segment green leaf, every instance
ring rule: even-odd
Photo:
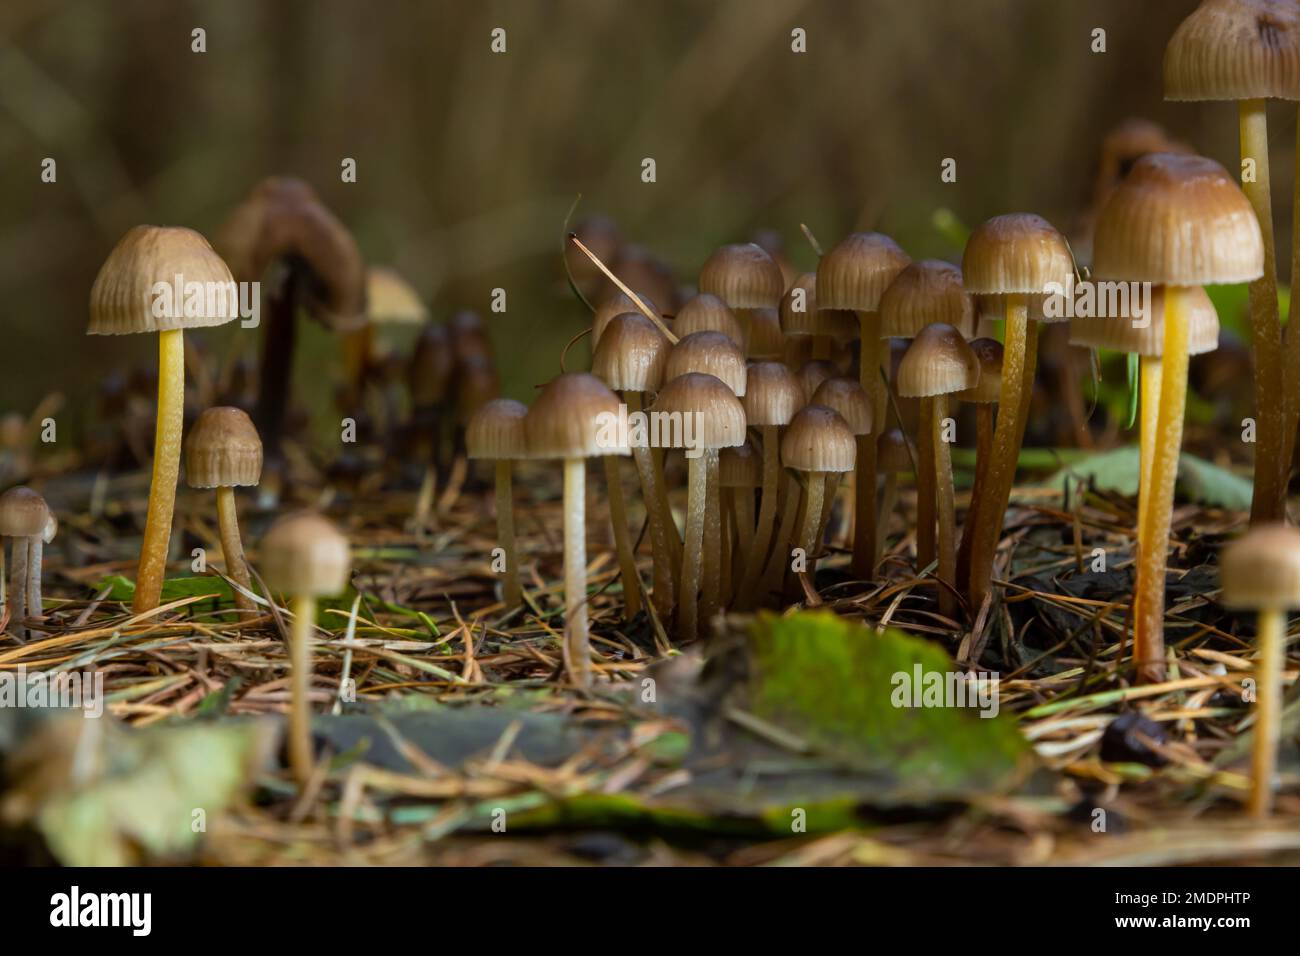
[[[1137,446],[1126,446],[1075,460],[1042,483],[1043,487],[1063,487],[1067,480],[1093,483],[1098,489],[1128,496],[1137,496],[1139,481],[1139,451]],[[1251,481],[1185,452],[1180,455],[1178,479],[1180,491],[1190,500],[1201,504],[1233,510],[1247,510],[1250,506],[1252,488]]]
[[[229,585],[221,578],[215,575],[201,575],[165,579],[160,596],[163,602],[198,596],[210,596],[219,602],[233,603],[233,593]],[[107,588],[111,588],[106,600],[128,602],[134,598],[135,588],[133,580],[121,575],[115,575],[104,578],[91,588],[97,594]]]
[[[1127,389],[1127,402],[1124,429],[1131,429],[1136,421],[1138,409],[1140,388],[1139,381],[1140,359],[1136,353],[1128,353],[1126,357]]]

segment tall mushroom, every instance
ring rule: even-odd
[[[247,611],[255,610],[254,602],[243,592],[251,590],[252,585],[243,550],[234,493],[235,487],[255,487],[260,479],[263,460],[262,444],[252,421],[243,410],[231,407],[213,407],[202,412],[192,427],[185,444],[185,469],[188,486],[197,489],[215,488],[218,526],[226,572],[244,591],[236,589],[234,599],[237,608]]]
[[[855,438],[855,442],[860,446],[864,437],[871,434],[873,422],[869,398],[857,379],[840,377],[825,380],[812,395],[810,404],[819,405],[831,408],[842,418]],[[826,482],[818,539],[821,540],[832,513],[832,509],[841,476],[838,472],[827,471]]]
[[[528,410],[521,402],[504,398],[490,401],[481,406],[469,419],[466,432],[467,456],[471,459],[485,459],[494,462],[495,505],[499,544],[505,555],[505,577],[503,587],[504,607],[509,612],[522,604],[515,531],[512,480],[513,461],[527,457],[527,450],[524,421]]]
[[[524,424],[530,458],[563,460],[564,574],[565,631],[562,652],[568,678],[581,689],[589,686],[592,678],[591,652],[588,628],[585,498],[586,458],[629,453],[616,430],[620,404],[616,395],[594,375],[575,372],[562,374],[545,386],[526,415]]]
[[[977,338],[968,343],[981,368],[976,385],[957,394],[959,400],[975,406],[976,422],[976,459],[967,517],[962,529],[957,556],[957,581],[959,585],[968,579],[970,554],[973,532],[973,516],[976,502],[983,500],[987,490],[987,475],[992,449],[996,407],[1000,398],[1002,383],[1003,345],[994,338]]]
[[[795,415],[781,438],[781,456],[783,465],[805,475],[802,527],[797,542],[804,553],[809,580],[815,582],[816,562],[821,543],[819,535],[822,524],[824,490],[828,477],[853,471],[857,441],[852,431],[839,414],[826,406],[814,404],[806,406]]]
[[[902,429],[893,428],[881,433],[877,443],[878,468],[884,474],[884,486],[882,490],[879,512],[877,553],[883,554],[885,542],[887,538],[890,519],[897,505],[897,486],[899,473],[910,470],[914,465],[912,450]]]
[[[1189,317],[1194,299],[1191,286],[1250,281],[1262,275],[1265,259],[1260,227],[1248,200],[1222,167],[1203,157],[1173,154],[1151,154],[1140,159],[1100,213],[1094,245],[1094,272],[1111,280],[1164,284],[1164,335],[1159,409],[1150,461],[1150,504],[1139,507],[1143,522],[1138,538],[1147,548],[1138,557],[1138,578],[1134,598],[1134,654],[1139,680],[1160,680],[1165,670],[1163,630],[1166,566],[1174,490],[1181,442],[1188,367]]]
[[[128,231],[113,249],[99,271],[90,294],[89,335],[110,335],[157,332],[159,348],[158,403],[151,485],[133,603],[136,614],[158,607],[166,568],[181,453],[185,383],[184,329],[221,325],[239,316],[238,295],[230,270],[201,235],[187,228],[138,226]]]
[[[729,529],[732,546],[731,561],[725,551],[722,564],[724,577],[723,584],[724,601],[729,603],[737,597],[745,563],[753,548],[756,527],[754,507],[755,497],[762,483],[762,460],[750,442],[723,449],[720,454],[719,477],[723,499],[722,510],[724,522],[724,546],[727,542]]]
[[[38,616],[42,613],[40,595],[41,557],[44,536],[51,514],[43,497],[29,487],[17,486],[0,494],[0,583],[4,577],[3,555],[3,537],[10,540],[10,575],[8,600],[9,618],[15,635],[22,639],[28,630],[23,622],[29,617]],[[0,588],[0,615],[4,606],[4,593]]]

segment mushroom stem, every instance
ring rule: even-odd
[[[417,532],[423,531],[427,527],[430,517],[433,512],[433,507],[436,496],[436,467],[430,463],[426,468],[417,497],[412,523]]]
[[[737,539],[741,554],[748,556],[754,545],[755,530],[754,515],[754,493],[752,488],[746,488],[734,489],[733,502],[734,525]]]
[[[774,593],[781,594],[786,572],[790,566],[791,556],[791,542],[794,534],[799,511],[800,491],[798,481],[790,476],[786,476],[786,488],[781,505],[781,523],[775,538],[771,555],[764,574],[764,600]]]
[[[852,569],[856,575],[862,566],[856,555],[866,553],[870,556],[871,566],[862,576],[867,577],[873,576],[881,554],[887,521],[877,514],[876,488],[861,479],[860,474],[854,474],[853,553]],[[876,439],[873,435],[861,435],[856,438],[856,461],[860,463],[868,453],[868,447],[874,447]],[[865,518],[868,514],[874,515],[876,524],[876,542],[866,542],[863,536],[868,533]]]
[[[309,648],[315,622],[316,602],[315,597],[305,595],[293,597],[290,609],[293,616],[290,640],[290,686],[291,696],[288,726],[288,747],[290,767],[294,777],[300,786],[305,785],[310,778],[314,764],[310,727],[310,703],[308,699],[311,673]]]
[[[856,488],[855,538],[851,568],[859,578],[872,579],[879,557],[876,549],[877,437],[884,428],[886,408],[885,384],[881,374],[882,362],[886,360],[888,353],[879,334],[877,313],[859,312],[858,316],[861,329],[860,383],[870,399],[872,418],[872,430],[859,441],[856,454]]]
[[[704,453],[688,458],[688,500],[679,605],[679,630],[683,641],[694,640],[698,634],[698,596],[701,580],[701,561],[704,544],[704,523],[707,498],[707,466]]]
[[[816,542],[819,551],[825,541],[830,522],[833,515],[834,507],[841,479],[840,473],[834,472],[828,472],[824,477],[823,501],[820,513]]]
[[[1242,187],[1254,210],[1263,236],[1264,274],[1249,284],[1249,304],[1254,372],[1256,435],[1254,487],[1251,510],[1251,524],[1281,520],[1283,514],[1284,476],[1290,462],[1282,460],[1284,419],[1282,341],[1276,285],[1276,267],[1272,217],[1268,135],[1264,99],[1252,99],[1239,101],[1240,156],[1254,161],[1255,177],[1242,182]]]
[[[590,686],[592,675],[588,629],[586,532],[585,521],[585,459],[569,458],[564,460],[563,479],[564,524],[565,625],[563,652],[566,671],[574,684],[582,689]]]
[[[242,545],[233,486],[216,488],[216,499],[219,533],[227,574],[242,588],[251,590],[251,580]],[[248,611],[255,610],[254,602],[242,592],[236,590],[233,601],[238,609]]]
[[[667,508],[666,499],[661,490],[661,474],[655,467],[651,449],[643,445],[634,445],[631,450],[640,477],[643,498],[649,524],[653,563],[653,582],[652,601],[661,620],[667,620],[675,604],[675,586],[676,576],[672,542],[676,539],[675,525],[669,530],[672,520]],[[640,393],[624,393],[630,413],[641,411],[642,403]]]
[[[155,609],[159,605],[168,555],[182,441],[184,390],[184,353],[183,330],[176,329],[159,332],[159,377],[156,433],[150,492],[132,610],[138,614]]]
[[[994,403],[977,403],[976,408],[976,456],[974,477],[970,494],[970,501],[961,534],[956,563],[956,582],[968,581],[972,542],[977,513],[987,487],[987,473],[991,454],[994,430]]]
[[[11,537],[9,606],[10,612],[10,622],[13,627],[13,633],[21,638],[25,632],[21,622],[26,618],[25,604],[27,593],[26,584],[28,553],[27,540],[21,537]]]
[[[26,599],[27,615],[32,618],[43,618],[42,581],[43,539],[41,535],[35,535],[28,538],[27,543],[28,564],[27,571],[27,595]],[[29,637],[35,632],[28,630]]]
[[[950,448],[942,433],[944,420],[947,414],[947,396],[940,395],[933,398],[934,416],[934,433],[932,439],[938,533],[937,543],[938,577],[943,583],[939,588],[938,599],[940,611],[945,617],[954,618],[957,608],[953,589],[956,582],[955,525],[955,498]]]
[[[745,610],[753,606],[764,568],[764,562],[772,543],[778,500],[778,486],[780,471],[778,425],[763,425],[761,429],[763,460],[761,494],[758,521],[752,548],[748,551],[738,607]]]
[[[1160,357],[1140,356],[1139,363],[1140,419],[1139,424],[1139,481],[1137,539],[1137,554],[1141,555],[1146,549],[1147,543],[1144,537],[1146,524],[1145,515],[1149,507],[1151,491],[1151,465],[1156,443],[1163,364]],[[1133,615],[1136,621],[1138,596],[1134,595]]]
[[[714,448],[703,451],[706,462],[706,502],[702,557],[703,565],[703,596],[701,604],[701,615],[707,628],[719,609],[721,598],[721,507],[719,481],[719,451]]]
[[[364,326],[354,331],[344,334],[342,346],[345,376],[346,402],[347,406],[343,410],[347,412],[360,405],[364,390],[373,338],[372,327],[368,321]]]
[[[799,546],[803,549],[807,571],[810,581],[815,582],[816,558],[818,547],[818,532],[824,498],[825,482],[822,476],[815,473],[807,473],[804,493],[805,497],[804,503],[803,526],[800,533]]]
[[[1271,814],[1277,754],[1281,730],[1282,673],[1285,653],[1285,612],[1277,607],[1259,611],[1257,624],[1256,715],[1251,760],[1251,783],[1248,802],[1249,814],[1258,820]]]
[[[976,511],[971,548],[969,603],[972,615],[977,613],[990,589],[994,562],[1000,534],[1014,479],[1036,365],[1038,322],[1028,322],[1027,299],[1023,294],[1006,295],[1004,359],[998,414],[983,497]]]
[[[1134,597],[1134,657],[1139,682],[1154,682],[1163,679],[1165,661],[1163,633],[1167,547],[1183,426],[1188,365],[1188,326],[1181,287],[1166,287],[1163,369],[1156,436],[1150,465],[1149,502],[1145,509],[1139,541],[1147,545],[1138,556],[1138,574]]]
[[[495,502],[499,545],[505,553],[506,569],[503,587],[503,599],[506,610],[511,610],[521,605],[521,587],[519,577],[515,531],[512,480],[512,461],[503,459],[495,461]]]
[[[257,429],[263,441],[269,471],[277,474],[282,467],[282,435],[287,409],[296,335],[297,271],[292,265],[280,288],[268,296],[267,304],[267,320],[258,381],[259,393],[254,417]]]
[[[938,429],[934,396],[925,396],[920,399],[920,420],[918,428],[917,515],[916,534],[916,568],[918,573],[932,564],[936,557],[936,529],[937,525],[936,508],[936,453],[934,446]]]
[[[628,527],[627,514],[617,457],[605,455],[604,463],[610,518],[613,530],[624,600],[624,620],[632,620],[641,610],[640,581],[637,571]]]
[[[732,570],[735,533],[735,509],[734,504],[735,488],[721,488],[722,506],[720,512],[720,569],[719,573],[720,583],[720,600],[724,606],[731,604],[732,594]]]
[[[889,527],[889,520],[897,505],[898,473],[890,471],[886,475],[878,514],[877,541],[877,553],[883,554]]]

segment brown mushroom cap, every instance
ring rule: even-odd
[[[777,360],[783,356],[786,348],[786,338],[782,331],[778,311],[774,308],[757,308],[741,310],[739,317],[746,326],[746,357],[755,360]]]
[[[440,324],[426,324],[417,339],[408,371],[408,379],[413,405],[426,406],[440,403],[445,400],[452,381],[454,361],[449,334],[446,327]]]
[[[280,518],[269,529],[260,544],[261,571],[268,588],[290,596],[311,597],[335,595],[345,590],[349,581],[351,562],[349,542],[333,523],[322,516],[309,512],[301,512]]]
[[[239,294],[230,270],[201,234],[186,228],[141,225],[131,228],[117,243],[99,270],[90,294],[88,334],[115,335],[223,325],[239,316]],[[156,287],[165,287],[168,293],[155,295]],[[175,283],[181,282],[178,301]],[[202,294],[190,295],[191,289]]]
[[[610,266],[612,272],[630,289],[637,293],[671,309],[676,305],[677,285],[671,268],[660,258],[643,246],[635,244],[626,244],[620,248],[618,255]],[[618,291],[617,287],[608,282],[606,286],[610,294]]]
[[[615,289],[612,294],[603,299],[597,306],[592,319],[592,339],[593,347],[598,345],[607,325],[616,316],[629,313],[644,315],[627,295]],[[638,291],[637,295],[652,313],[659,314],[654,302],[645,294]]]
[[[745,339],[744,330],[732,311],[721,299],[708,293],[699,293],[689,299],[679,308],[673,322],[673,332],[680,337],[685,337],[697,332],[706,331],[714,331],[725,335],[739,346],[743,346]]]
[[[787,427],[781,439],[781,462],[787,467],[803,472],[838,473],[852,471],[855,465],[856,441],[851,429],[835,411],[825,406],[813,404],[802,408]]]
[[[1179,26],[1167,45],[1164,58],[1164,86],[1166,100],[1238,100],[1272,98],[1300,101],[1300,7],[1292,0],[1204,0]]]
[[[796,378],[801,388],[804,403],[809,403],[817,390],[826,380],[840,376],[840,371],[832,362],[825,360],[810,360],[802,365],[796,374]]]
[[[719,473],[719,487],[730,488],[757,488],[761,486],[762,478],[762,459],[751,443],[747,442],[739,445],[722,449],[720,454]]]
[[[471,417],[466,428],[466,455],[472,459],[506,460],[527,458],[527,443],[524,424],[528,408],[520,402],[511,399],[499,398],[483,404]]]
[[[1237,184],[1219,164],[1200,156],[1166,153],[1143,156],[1112,195],[1099,216],[1094,243],[1094,273],[1107,279],[1151,282],[1183,286],[1245,282],[1261,277],[1264,265],[1262,233],[1250,203]]]
[[[43,535],[51,513],[43,497],[35,491],[25,486],[20,486],[9,489],[0,495],[0,536],[9,537],[30,537]]]
[[[826,379],[811,396],[810,404],[824,406],[830,408],[840,415],[855,436],[869,434],[872,428],[873,417],[870,399],[858,380],[842,377]]]
[[[882,295],[879,305],[881,338],[913,338],[927,325],[938,322],[953,326],[969,339],[975,332],[975,312],[973,299],[964,289],[961,270],[952,264],[937,260],[923,260],[911,264],[900,272]]]
[[[603,215],[591,215],[575,225],[573,233],[607,266],[615,261],[622,242],[620,231],[613,220]],[[589,295],[599,290],[608,280],[598,267],[573,243],[567,241],[564,245],[564,255],[570,276],[580,290]]]
[[[743,444],[746,438],[746,417],[741,401],[726,384],[714,376],[704,373],[692,372],[674,378],[660,391],[652,408],[652,412],[694,416],[693,434],[683,436],[694,439],[702,449],[719,449]]]
[[[847,236],[820,258],[817,273],[817,294],[819,308],[874,313],[886,288],[911,260],[892,238],[878,233],[854,233]]]
[[[705,331],[693,333],[679,340],[668,354],[664,377],[671,380],[691,372],[697,372],[713,376],[721,380],[738,396],[745,395],[747,367],[742,350],[728,337],[719,332]]]
[[[1164,286],[1151,286],[1151,295],[1148,307],[1150,315],[1143,318],[1144,325],[1135,327],[1136,311],[1131,300],[1127,310],[1120,309],[1118,315],[1089,318],[1075,317],[1070,319],[1070,344],[1084,347],[1107,349],[1146,356],[1163,356],[1165,304]],[[1217,312],[1209,296],[1201,286],[1183,288],[1182,301],[1188,324],[1188,351],[1191,356],[1213,351],[1218,348],[1219,326]]]
[[[375,266],[367,270],[366,279],[367,316],[370,322],[378,324],[416,324],[424,322],[428,317],[428,311],[415,289],[394,269],[383,266]]]
[[[567,459],[629,454],[629,447],[620,443],[625,436],[618,435],[612,423],[617,421],[620,410],[620,400],[600,379],[590,373],[573,372],[558,375],[543,388],[524,419],[528,457],[546,459]]]
[[[1287,610],[1300,607],[1300,530],[1281,524],[1256,526],[1224,548],[1220,555],[1220,572],[1223,602],[1230,607],[1258,610],[1274,609]]]
[[[988,295],[1048,293],[1064,287],[1075,271],[1074,260],[1064,237],[1044,218],[1034,214],[1014,213],[994,217],[981,224],[971,233],[964,251],[961,271],[966,289],[973,294]]]
[[[606,326],[603,334],[593,353],[592,372],[615,391],[653,392],[662,384],[671,347],[666,337],[650,320],[638,313],[624,313],[613,318]]]
[[[706,261],[701,270],[698,283],[700,291],[717,296],[732,308],[777,308],[784,290],[784,280],[779,266],[767,252],[755,243],[741,243],[719,247]]]
[[[753,362],[748,365],[746,388],[743,404],[749,424],[755,426],[786,425],[804,402],[802,386],[787,366],[779,362]]]
[[[185,442],[185,468],[187,484],[193,488],[238,487],[255,486],[259,483],[263,462],[263,447],[254,423],[242,409],[219,406],[206,409],[200,414],[191,428]]]
[[[877,440],[877,458],[879,470],[883,473],[896,473],[910,470],[913,466],[913,460],[909,443],[903,431],[897,427],[883,431]]]
[[[472,415],[487,402],[497,398],[500,393],[500,379],[494,364],[489,360],[480,356],[469,356],[459,363],[455,373],[456,395],[456,411],[458,424],[467,424]]]
[[[975,385],[958,393],[958,397],[963,401],[975,404],[992,404],[1000,402],[1000,396],[1004,350],[1001,342],[991,338],[978,338],[968,343],[979,364],[979,375]]]
[[[924,327],[912,342],[900,363],[897,385],[899,394],[906,397],[925,397],[948,394],[970,389],[977,384],[980,371],[980,363],[970,346],[956,329],[941,323]]]
[[[816,272],[806,272],[798,276],[782,297],[779,308],[780,330],[787,336],[807,336],[825,334],[820,318],[816,298]]]

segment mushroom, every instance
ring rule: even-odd
[[[798,276],[782,297],[779,310],[780,329],[787,338],[806,338],[808,354],[802,361],[828,358],[832,338],[822,314],[818,310],[816,300],[816,272],[808,272]]]
[[[424,473],[412,522],[416,529],[425,528],[432,510],[438,476],[444,462],[444,420],[453,377],[453,358],[449,334],[445,326],[431,323],[424,326],[417,340],[408,370],[408,383],[411,400],[411,426],[415,433],[414,448],[416,458],[424,461]]]
[[[592,215],[575,224],[573,233],[604,262],[614,261],[622,244],[622,238],[617,225],[611,218],[603,215]],[[570,242],[565,242],[564,247],[564,256],[566,267],[574,285],[585,298],[593,300],[607,284],[605,276],[593,262]]]
[[[1038,323],[1029,321],[1029,297],[1066,287],[1074,271],[1073,259],[1064,237],[1042,217],[1030,214],[1008,214],[989,219],[973,231],[965,247],[962,270],[965,287],[971,294],[1001,296],[1005,315],[1003,380],[985,496],[974,502],[966,520],[973,523],[968,597],[972,613],[977,613],[991,587],[993,565],[1005,512],[1009,501],[1027,418],[1037,359]]]
[[[917,556],[918,571],[938,559],[939,601],[941,613],[950,618],[955,614],[956,560],[956,540],[953,480],[949,447],[942,434],[942,424],[947,415],[947,395],[975,387],[980,373],[980,361],[956,328],[943,322],[924,326],[913,340],[900,366],[897,385],[900,394],[921,398],[922,417],[918,443],[920,454],[918,481]]]
[[[185,387],[184,329],[221,325],[238,316],[238,297],[230,270],[203,237],[190,229],[172,227],[136,226],[123,235],[102,266],[91,289],[89,335],[109,335],[158,332],[159,347],[158,399],[152,477],[133,604],[136,614],[158,607],[166,568],[181,452]],[[176,294],[184,295],[184,302],[174,301]]]
[[[1220,556],[1220,572],[1223,602],[1228,607],[1257,611],[1256,716],[1251,760],[1252,770],[1248,806],[1251,817],[1264,818],[1271,813],[1281,726],[1287,612],[1300,606],[1300,531],[1280,524],[1255,527],[1223,549]]]
[[[205,410],[194,423],[185,444],[185,468],[187,484],[194,489],[215,488],[219,534],[227,573],[239,587],[234,592],[235,607],[249,612],[255,609],[254,602],[244,592],[251,591],[252,585],[242,545],[234,493],[235,487],[255,487],[260,479],[263,461],[262,444],[252,421],[243,410],[231,407],[213,407]]]
[[[794,416],[781,438],[781,457],[784,465],[805,475],[803,507],[803,522],[798,541],[805,555],[809,580],[815,581],[817,555],[820,550],[824,488],[830,477],[854,470],[856,441],[852,430],[837,412],[823,405],[813,404],[804,407]]]
[[[1175,101],[1237,100],[1241,159],[1253,163],[1254,176],[1242,176],[1242,187],[1258,221],[1263,237],[1264,272],[1250,284],[1249,295],[1257,425],[1251,523],[1282,520],[1297,421],[1300,416],[1300,375],[1287,375],[1287,368],[1300,368],[1300,336],[1289,335],[1287,361],[1283,359],[1274,250],[1266,98],[1300,101],[1300,8],[1291,0],[1209,0],[1200,4],[1179,26],[1167,45],[1164,60],[1164,98]],[[1296,219],[1296,235],[1300,237],[1300,218]],[[1294,253],[1300,262],[1300,245]]]
[[[970,347],[980,365],[978,380],[974,386],[957,394],[959,400],[975,406],[976,424],[976,457],[974,478],[970,495],[971,503],[960,539],[957,561],[957,582],[965,582],[969,575],[969,559],[974,526],[971,518],[976,502],[981,501],[986,493],[987,477],[994,433],[994,412],[1000,397],[1002,384],[1003,345],[994,338],[977,338],[970,342]]]
[[[642,315],[632,299],[619,290],[615,290],[612,294],[601,301],[596,307],[592,321],[592,350],[598,345],[609,322],[617,316],[630,313]],[[651,312],[658,314],[657,309],[653,301],[643,293],[637,292],[638,296]]]
[[[746,325],[746,357],[753,361],[778,361],[784,359],[789,344],[781,329],[778,310],[772,308],[746,309],[744,313]]]
[[[872,547],[876,539],[876,507],[877,472],[875,436],[884,429],[886,418],[886,385],[881,373],[888,374],[886,363],[888,356],[879,333],[879,304],[885,290],[911,260],[890,237],[875,233],[852,233],[820,258],[817,270],[817,303],[820,310],[850,310],[858,316],[860,341],[859,380],[871,401],[873,428],[870,441],[863,442],[856,460],[855,548],[851,567],[854,574],[868,580],[875,574]]]
[[[879,510],[877,554],[883,554],[890,518],[897,504],[898,473],[912,469],[914,464],[912,452],[904,432],[899,428],[893,428],[881,433],[877,443],[878,470],[885,475]]]
[[[779,362],[753,362],[747,367],[746,392],[743,402],[748,424],[759,429],[763,460],[760,508],[753,546],[747,553],[737,605],[742,610],[752,606],[773,537],[778,505],[779,484],[781,475],[779,452],[779,429],[788,424],[804,401],[800,385],[788,368]]]
[[[673,330],[676,335],[683,338],[693,333],[708,331],[721,333],[742,349],[745,343],[744,330],[732,311],[720,298],[707,293],[700,293],[686,301],[677,312],[673,322]]]
[[[722,246],[713,252],[701,268],[698,281],[700,292],[715,295],[733,310],[744,331],[746,357],[767,359],[779,357],[784,347],[776,311],[785,289],[784,279],[779,266],[767,252],[754,242]]]
[[[634,311],[616,316],[608,324],[593,354],[592,372],[622,396],[631,416],[643,412],[643,395],[657,390],[662,383],[669,350],[668,340],[653,323]],[[681,543],[669,508],[662,469],[647,442],[632,442],[631,449],[640,480],[649,525],[653,562],[653,598],[660,620],[667,620],[675,604],[675,578],[679,572]],[[611,486],[616,486],[617,472],[613,459],[606,457],[606,467]]]
[[[811,397],[811,404],[829,407],[844,420],[858,445],[869,438],[872,428],[872,415],[869,397],[857,379],[841,377],[828,379],[821,384]],[[836,492],[840,481],[840,473],[831,471],[826,473],[826,484],[818,540],[822,540],[831,515]]]
[[[719,449],[743,444],[747,432],[743,406],[731,387],[713,375],[697,372],[689,372],[670,380],[657,396],[652,411],[682,417],[684,433],[677,445],[685,448],[688,464],[688,503],[679,602],[678,631],[685,642],[698,637],[699,608],[702,603],[707,621],[719,605],[720,573],[718,553],[710,555],[705,539],[706,514],[710,511],[716,516],[719,509],[719,496],[716,481],[710,485],[710,476],[716,476]],[[698,605],[702,578],[704,596]]]
[[[1165,659],[1163,633],[1167,549],[1185,406],[1189,343],[1189,318],[1194,300],[1190,286],[1251,281],[1262,275],[1265,263],[1263,238],[1249,201],[1222,167],[1207,158],[1177,154],[1150,154],[1139,160],[1099,214],[1094,249],[1096,274],[1118,281],[1145,281],[1164,284],[1164,336],[1159,406],[1149,472],[1149,505],[1138,505],[1143,522],[1138,541],[1148,546],[1138,557],[1138,578],[1134,598],[1134,655],[1140,681],[1159,681],[1163,676]],[[999,427],[1007,408],[1005,393]]]
[[[10,575],[8,600],[11,624],[18,639],[24,638],[29,633],[23,622],[30,617],[39,617],[42,612],[40,589],[42,550],[46,531],[52,516],[43,496],[29,488],[19,485],[0,494],[0,538],[10,538]],[[0,613],[3,613],[3,544],[0,540]]]
[[[762,459],[751,443],[747,442],[741,445],[722,449],[719,461],[719,480],[722,496],[723,541],[724,551],[721,562],[723,578],[723,602],[730,603],[738,596],[745,563],[754,546],[755,524],[754,502],[756,493],[762,484]]]
[[[516,544],[512,484],[512,462],[527,457],[527,449],[524,422],[528,408],[518,401],[502,398],[490,401],[481,406],[469,420],[466,432],[467,454],[470,459],[493,460],[495,468],[495,503],[499,545],[505,553],[505,579],[503,587],[503,597],[506,610],[513,610],[522,604]]]
[[[565,627],[562,653],[569,680],[582,689],[591,685],[591,650],[589,641],[586,573],[585,458],[629,453],[610,432],[610,419],[618,419],[619,401],[612,391],[594,375],[576,372],[561,374],[543,388],[524,419],[529,457],[563,460]]]
[[[382,350],[376,348],[376,337],[382,328],[389,327],[398,332],[427,324],[428,311],[417,293],[403,277],[392,268],[377,266],[366,270],[366,323],[359,329],[344,336],[344,352],[346,373],[357,402],[361,401],[367,382],[374,372],[380,372],[376,377],[383,386],[386,367],[391,363],[392,354],[387,361]],[[393,375],[394,380],[384,391],[384,402],[388,428],[393,429],[398,417],[397,400],[393,387],[400,379]]]
[[[348,540],[333,523],[318,514],[302,512],[279,518],[267,532],[260,545],[262,574],[268,589],[290,597],[289,609],[293,618],[289,637],[291,697],[288,730],[288,748],[291,770],[300,787],[310,779],[314,763],[310,732],[310,703],[311,659],[309,648],[315,626],[317,598],[339,594],[347,588],[350,576],[351,558]]]

